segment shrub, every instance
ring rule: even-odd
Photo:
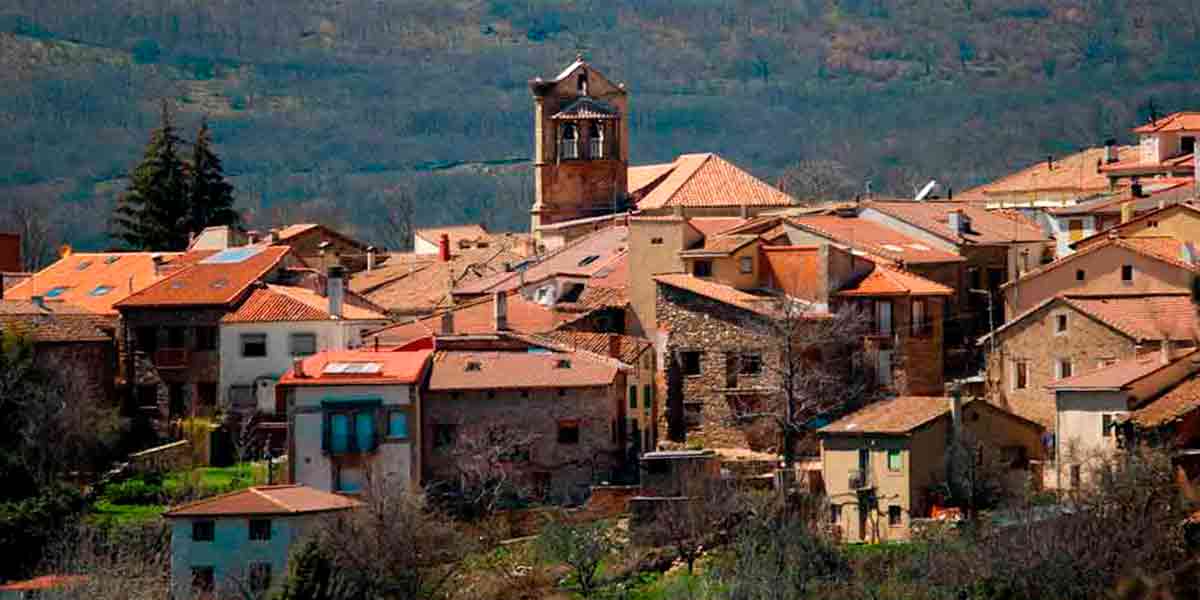
[[[138,505],[143,504],[157,504],[162,501],[164,494],[162,485],[140,479],[132,479],[106,486],[102,495],[102,499],[114,504]]]

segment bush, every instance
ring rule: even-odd
[[[0,578],[7,579],[27,576],[43,554],[48,543],[52,540],[81,514],[85,506],[84,498],[76,489],[62,485],[47,487],[40,495],[22,500],[0,503],[0,556],[5,556],[8,560],[0,561]]]

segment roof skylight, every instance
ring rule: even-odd
[[[233,264],[240,263],[262,252],[263,247],[240,247],[221,251],[201,261],[202,264]]]
[[[330,362],[323,369],[323,374],[379,374],[382,370],[382,366],[380,363],[366,362]]]
[[[58,286],[51,289],[45,293],[45,297],[50,298],[55,298],[60,296],[70,288],[66,286]]]
[[[111,286],[101,284],[95,287],[89,294],[90,296],[97,297],[105,295],[112,291],[114,288]]]

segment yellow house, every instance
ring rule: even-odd
[[[982,444],[1002,450],[1005,457],[1012,457],[1013,469],[1024,469],[1031,460],[1041,460],[1043,453],[1041,426],[982,401],[965,401],[942,397],[901,396],[869,405],[825,427],[820,430],[822,471],[830,508],[830,520],[841,532],[843,540],[850,542],[880,542],[909,539],[911,520],[931,517],[930,487],[945,480],[947,448],[957,430]]]

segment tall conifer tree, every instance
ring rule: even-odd
[[[206,119],[202,121],[195,140],[189,174],[189,191],[190,213],[186,229],[189,233],[197,233],[205,227],[217,225],[231,225],[237,223],[239,217],[233,209],[233,186],[226,181],[220,159],[212,149],[211,133]]]
[[[189,216],[188,181],[186,166],[178,154],[182,143],[176,131],[167,101],[163,100],[160,127],[152,133],[141,163],[133,170],[128,190],[119,200],[114,215],[114,224],[117,228],[116,237],[131,248],[164,251],[185,249],[188,243],[187,220]]]

